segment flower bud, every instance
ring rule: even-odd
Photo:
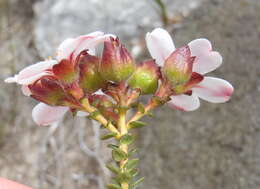
[[[115,82],[120,82],[125,80],[129,78],[134,71],[135,69],[135,65],[134,61],[129,53],[125,47],[120,43],[118,38],[114,39],[115,38],[110,38],[110,41],[108,41],[104,42],[104,47],[102,59],[100,67],[100,72],[102,76],[105,80],[107,80]]]
[[[190,50],[188,46],[186,46],[176,50],[167,58],[163,67],[163,74],[166,79],[174,86],[185,84],[187,82],[188,82],[192,74],[192,68],[195,57],[192,57],[191,54]]]
[[[105,82],[98,71],[99,61],[98,57],[89,55],[88,53],[81,58],[79,63],[80,73],[79,84],[82,89],[87,93],[92,93],[103,87],[105,84]]]
[[[138,88],[140,89],[142,94],[150,94],[154,93],[157,89],[158,85],[158,80],[160,75],[159,68],[153,59],[139,64],[136,70],[128,81],[128,84],[133,88]]]
[[[62,105],[62,103],[65,98],[65,93],[61,85],[52,77],[43,77],[43,78],[28,86],[30,90],[31,94],[31,98],[32,97],[35,99],[50,105]]]
[[[58,80],[62,81],[62,82],[67,84],[71,83],[77,79],[78,75],[77,71],[74,66],[69,60],[63,59],[58,64],[54,65],[52,69],[53,73]]]

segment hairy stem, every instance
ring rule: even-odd
[[[127,126],[126,123],[126,110],[122,109],[120,109],[119,113],[118,128],[119,126],[120,135],[123,136],[127,134],[128,132]],[[119,165],[121,172],[124,172],[124,165],[127,163],[128,159],[128,158],[124,160],[120,160]],[[128,145],[119,143],[119,148],[127,154],[128,154]],[[121,182],[121,185],[122,189],[128,189],[129,187],[129,183],[125,182]]]
[[[96,115],[93,119],[94,119],[99,122],[106,128],[112,132],[117,134],[116,138],[119,138],[120,133],[114,125],[108,121],[105,117],[100,114]],[[89,104],[89,103],[88,99],[84,99],[82,102],[82,106],[83,106],[85,111],[89,113],[92,113],[97,111],[97,109]]]

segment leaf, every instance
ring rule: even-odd
[[[101,140],[105,140],[116,136],[118,134],[116,133],[108,133],[110,134],[104,135],[101,137]]]
[[[131,122],[129,126],[131,127],[129,128],[140,128],[146,126],[146,123],[145,123],[141,121],[135,121]]]
[[[152,112],[148,111],[147,113],[146,111],[146,115],[148,115],[150,117],[154,117],[154,114]]]
[[[112,144],[108,144],[107,147],[113,149],[118,149],[119,147],[119,146]]]
[[[120,173],[120,169],[119,168],[115,166],[110,163],[111,164],[107,164],[106,167],[112,172],[116,174],[119,174]]]
[[[138,151],[138,149],[133,149],[128,152],[128,157],[129,157],[137,153]]]
[[[124,182],[128,182],[132,179],[132,175],[128,172],[125,172],[118,174],[117,179],[116,177],[117,181],[119,181],[120,183]]]
[[[139,179],[132,184],[131,184],[129,189],[136,189],[138,185],[139,185],[144,181],[144,177],[143,177]]]
[[[122,189],[120,185],[114,184],[107,184],[107,188],[110,189]]]
[[[139,103],[138,106],[138,111],[142,113],[142,114],[145,113],[145,108],[143,104],[141,103]]]
[[[112,156],[114,160],[118,162],[124,160],[128,158],[127,152],[126,154],[123,150],[122,150],[118,148],[114,149],[112,151]]]
[[[94,119],[96,118],[96,115],[97,117],[100,113],[97,109],[96,111],[89,113],[91,114],[87,117]]]
[[[131,135],[127,134],[125,135],[123,135],[120,140],[120,144],[123,144],[128,145],[132,143],[133,143],[134,139],[135,138]]]
[[[124,167],[129,170],[131,170],[135,168],[136,168],[137,164],[138,166],[139,160],[140,159],[134,159],[127,161],[127,162]]]
[[[138,169],[133,169],[128,172],[133,176],[131,177],[134,177],[138,175]]]

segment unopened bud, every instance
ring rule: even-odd
[[[81,59],[79,63],[80,73],[79,84],[82,89],[87,93],[92,93],[103,87],[105,84],[105,82],[98,71],[99,61],[98,57],[89,55],[90,54],[85,54]]]
[[[133,59],[126,48],[120,43],[118,38],[114,39],[115,38],[110,38],[110,41],[106,41],[104,44],[104,47],[102,59],[100,67],[100,72],[102,76],[105,80],[116,82],[120,82],[126,80],[131,76],[135,69],[135,64]]]
[[[142,94],[150,94],[154,93],[157,89],[158,85],[158,80],[160,75],[159,70],[159,68],[153,59],[149,61],[143,62],[140,64],[138,66],[136,70],[131,77],[128,82],[129,85],[133,88],[138,88],[140,89]]]
[[[191,54],[190,50],[188,46],[186,46],[175,50],[166,60],[163,69],[163,74],[166,79],[169,80],[172,85],[175,86],[184,84],[189,81],[190,78],[192,74],[192,70],[193,64],[195,57],[192,57]]]

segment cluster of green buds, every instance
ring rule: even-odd
[[[99,122],[108,132],[101,139],[115,138],[118,143],[108,145],[112,150],[112,158],[115,163],[110,163],[106,166],[114,173],[113,183],[107,185],[109,189],[135,189],[143,179],[136,179],[138,172],[137,165],[139,160],[134,157],[136,150],[128,148],[134,141],[134,137],[130,131],[135,128],[141,127],[146,124],[139,120],[146,115],[150,115],[153,109],[167,103],[174,108],[185,111],[196,110],[199,106],[199,97],[210,102],[224,102],[228,100],[233,92],[233,88],[227,81],[202,75],[217,68],[221,63],[222,59],[219,53],[213,51],[210,42],[205,39],[198,39],[181,48],[176,49],[169,35],[165,30],[159,28],[146,35],[147,46],[153,58],[137,64],[124,45],[114,35],[97,32],[65,40],[58,49],[56,59],[43,61],[26,68],[13,77],[7,78],[5,82],[15,82],[21,85],[24,94],[41,102],[33,110],[33,118],[37,124],[44,125],[57,124],[66,112],[70,111],[75,115],[84,115]],[[95,47],[102,43],[104,47],[100,57],[95,54]],[[148,101],[144,104],[139,100],[142,95],[148,95]]]

